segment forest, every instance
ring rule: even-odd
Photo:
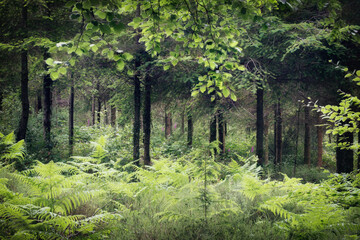
[[[351,240],[360,239],[360,45],[360,0],[0,0],[0,239],[250,239],[259,240],[298,239]]]

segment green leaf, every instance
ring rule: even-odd
[[[191,96],[194,97],[198,95],[199,93],[199,91],[192,91]]]
[[[200,88],[201,93],[204,93],[206,90],[206,85],[202,85]]]
[[[243,71],[247,70],[246,69],[244,65],[239,65],[238,68],[238,70]]]
[[[353,74],[349,73],[345,75],[345,78],[348,78],[352,76],[352,75]]]
[[[117,23],[119,24],[115,24],[111,26],[114,28],[115,33],[119,33],[118,34],[122,32],[125,28],[125,25],[122,23]]]
[[[125,62],[123,60],[119,60],[117,63],[117,68],[120,72],[121,71],[123,70],[125,66]]]
[[[101,19],[105,19],[107,15],[106,13],[99,10],[98,9],[95,13],[95,15],[99,17]]]
[[[231,93],[230,97],[233,101],[237,101],[237,98],[235,94],[233,93]]]
[[[230,42],[229,46],[234,48],[235,47],[237,46],[238,42],[237,41],[234,41]]]
[[[128,70],[127,73],[129,76],[134,76],[134,71],[132,70]]]
[[[51,72],[50,75],[51,79],[54,80],[58,79],[59,77],[59,73],[55,71],[53,72]]]
[[[216,66],[215,62],[211,61],[208,63],[210,64],[210,68],[213,70],[215,70]]]
[[[47,65],[53,66],[54,64],[54,60],[51,58],[47,58],[49,59],[45,59],[47,60],[45,61]]]
[[[170,67],[170,65],[164,65],[163,67],[164,71],[167,71]]]
[[[58,71],[60,74],[65,75],[67,71],[65,67],[60,67]]]
[[[133,55],[132,55],[129,53],[124,53],[123,55],[124,57],[127,61],[131,61],[133,59]]]
[[[65,5],[65,7],[69,8],[74,6],[76,2],[75,0],[72,0],[68,1]]]
[[[75,65],[75,58],[71,58],[69,61],[70,65],[73,66]]]
[[[228,88],[224,88],[222,91],[223,94],[226,99],[230,94],[230,92]]]
[[[360,70],[357,70],[356,73],[356,75],[360,77]]]
[[[94,52],[97,52],[98,51],[98,47],[94,44],[93,45],[89,45],[91,46],[91,50]]]
[[[172,65],[175,66],[177,65],[178,61],[178,59],[175,59],[171,61]]]

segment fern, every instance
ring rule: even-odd
[[[24,157],[25,151],[24,144],[25,146],[24,140],[22,140],[18,142],[15,141],[15,136],[14,132],[9,133],[11,134],[6,135],[6,136],[1,133],[0,134],[0,161],[4,163],[4,164],[8,164],[16,160],[22,161]]]

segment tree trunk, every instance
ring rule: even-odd
[[[185,132],[185,108],[184,108],[181,114],[181,134],[183,135]]]
[[[28,75],[28,51],[22,48],[21,53],[21,94],[20,98],[21,98],[22,111],[18,129],[16,136],[16,140],[19,141],[23,139],[25,139],[26,135],[27,128],[29,115],[29,108],[28,87],[29,78]],[[28,37],[27,36],[27,7],[23,5],[22,10],[22,25],[24,32],[24,38]]]
[[[318,147],[317,156],[317,167],[322,167],[323,163],[322,159],[323,151],[323,127],[319,125],[323,124],[322,123],[321,116],[322,115],[318,114],[318,118],[317,135],[317,149]]]
[[[310,108],[307,106],[305,106],[304,111],[305,132],[304,141],[304,164],[307,164],[310,168],[311,163],[310,146]]]
[[[187,134],[187,145],[190,147],[192,147],[193,139],[193,121],[191,111],[189,108],[187,111],[187,127],[188,125]]]
[[[116,128],[116,110],[115,106],[111,105],[110,108],[111,106],[111,126],[115,128]]]
[[[277,152],[278,148],[277,147],[277,122],[278,114],[277,109],[278,111],[277,104],[274,104],[274,165],[277,165],[278,161],[277,159],[278,155]]]
[[[105,126],[109,125],[109,121],[108,116],[109,115],[108,112],[107,107],[107,103],[108,102],[104,101],[104,120]]]
[[[171,136],[172,132],[172,115],[169,111],[168,113],[165,109],[165,138],[169,138],[167,137]]]
[[[144,103],[143,122],[144,142],[144,163],[145,165],[149,165],[151,164],[150,151],[151,129],[151,79],[148,72],[147,72],[145,77],[144,88]]]
[[[295,178],[296,172],[296,170],[298,162],[298,144],[299,140],[300,124],[300,116],[301,106],[299,103],[299,107],[297,113],[297,118],[296,135],[296,140],[295,151],[295,155],[293,171],[293,175]]]
[[[269,123],[268,118],[264,123],[264,164],[267,165],[269,160]]]
[[[37,92],[36,103],[35,110],[37,114],[41,109],[42,111],[42,98],[41,91],[39,91]]]
[[[222,110],[218,110],[218,136],[219,144],[220,154],[225,154],[225,137],[224,124],[224,120],[223,111]]]
[[[101,105],[100,90],[100,85],[101,84],[97,83],[97,108],[98,106],[97,111],[97,121],[98,127],[100,127],[101,121]]]
[[[256,154],[258,157],[258,164],[262,166],[264,165],[264,148],[263,144],[264,140],[264,123],[263,102],[263,89],[261,85],[258,81],[257,86],[257,93],[256,91],[257,100],[256,129]]]
[[[96,100],[95,95],[92,95],[92,105],[91,114],[92,122],[92,126],[94,126],[96,121],[96,113],[95,115],[96,110],[95,112],[96,106]]]
[[[279,99],[277,104],[275,104],[275,120],[274,131],[275,151],[275,155],[274,164],[276,165],[280,165],[282,161],[282,127],[281,108],[280,99]]]
[[[353,151],[348,149],[342,149],[338,146],[336,149],[336,165],[337,169],[336,172],[339,173],[349,173],[353,171]],[[351,146],[353,142],[353,134],[348,132],[341,136],[337,136],[337,144],[342,143],[346,143],[344,142],[350,143]]]
[[[134,70],[135,72],[133,80],[134,84],[134,111],[133,134],[133,159],[134,163],[138,166],[140,166],[140,160],[139,162],[140,154],[140,133],[141,123],[140,118],[141,112],[140,114],[141,106],[141,88],[139,76],[140,76],[140,70],[139,68],[141,64],[141,60],[140,51],[141,47],[139,41],[140,37],[140,33],[138,31],[135,37],[135,42],[137,49],[137,53],[135,57],[134,64]],[[138,17],[140,16],[140,4],[138,4],[137,7],[135,15]]]
[[[71,73],[71,87],[70,91],[69,108],[69,144],[70,150],[69,155],[71,156],[73,152],[74,136],[74,82],[73,73]]]
[[[51,125],[52,105],[52,86],[53,82],[49,74],[44,75],[43,83],[44,101],[44,120],[43,124],[44,128],[44,136],[46,147],[49,151],[50,151],[52,147],[51,138]],[[45,60],[50,57],[50,53],[49,55],[47,48],[44,51],[44,60]],[[48,67],[45,62],[44,68],[46,72],[47,70],[48,72]]]

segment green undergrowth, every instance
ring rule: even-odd
[[[180,157],[158,153],[151,166],[138,167],[119,153],[115,154],[113,148],[125,137],[118,135],[113,139],[109,136],[99,136],[95,139],[90,139],[84,155],[75,156],[64,162],[50,162],[46,164],[36,161],[32,167],[23,171],[14,170],[15,159],[23,160],[21,148],[12,148],[14,141],[5,146],[2,151],[13,155],[8,154],[0,169],[0,239],[360,239],[360,174],[332,175],[318,183],[304,183],[301,178],[290,178],[284,174],[281,181],[265,177],[264,170],[256,166],[256,158],[244,158],[237,155],[236,160],[221,162],[209,155],[214,146],[210,145],[186,150]]]

